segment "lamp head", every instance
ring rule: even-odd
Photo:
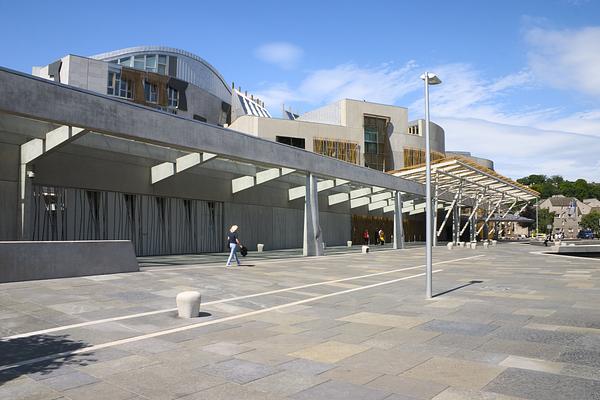
[[[434,73],[427,73],[427,80],[429,85],[434,85],[441,84],[442,82],[438,76]],[[423,80],[425,80],[425,74],[422,74],[420,78]]]

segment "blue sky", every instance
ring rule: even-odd
[[[172,10],[167,2],[127,2],[40,1],[20,2],[0,0],[0,10],[4,17],[0,29],[0,65],[29,73],[32,65],[45,65],[68,53],[86,56],[135,45],[158,44],[185,49],[201,56],[216,67],[227,80],[261,97],[273,114],[279,115],[282,102],[301,113],[345,96],[408,107],[410,119],[422,117],[422,89],[418,77],[426,69],[440,74],[444,84],[432,89],[432,118],[446,129],[447,150],[468,150],[477,155],[494,159],[498,171],[514,178],[537,173],[600,181],[600,1],[570,0],[521,1],[431,1],[427,2],[389,1],[351,2],[347,1],[257,2],[177,2]]]

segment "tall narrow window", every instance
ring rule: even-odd
[[[384,170],[385,148],[385,144],[387,132],[387,119],[365,116],[364,119],[364,154],[365,166],[382,171]]]
[[[177,90],[170,87],[168,87],[168,106],[172,108],[176,108],[178,107],[179,99],[179,94]]]
[[[157,72],[157,56],[155,55],[147,55],[146,58],[146,71],[153,72]]]
[[[166,75],[167,69],[167,56],[165,55],[158,55],[158,73],[161,74]]]
[[[145,98],[146,102],[153,103],[158,103],[158,99],[157,86],[156,84],[153,84],[145,80],[144,83],[144,90]]]
[[[134,68],[143,70],[144,68],[145,70],[145,55],[136,55],[134,58]]]

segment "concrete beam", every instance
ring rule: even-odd
[[[217,157],[217,155],[212,153],[191,153],[177,158],[174,163],[172,162],[165,162],[152,167],[151,168],[151,183],[154,184],[165,179],[192,167],[206,162]]]
[[[328,196],[328,205],[330,206],[344,202],[350,200],[350,194],[348,193],[337,193]]]
[[[367,197],[359,197],[361,198],[351,199],[350,202],[350,208],[356,208],[362,206],[367,205],[370,203],[370,199]]]
[[[272,168],[266,170],[257,172],[254,176],[250,175],[232,179],[232,193],[237,193],[250,188],[278,178],[289,174],[295,172],[295,170],[286,168]],[[305,188],[304,186],[299,188]]]
[[[349,183],[349,180],[339,179],[329,179],[327,180],[319,181],[317,184],[317,192],[321,192],[335,187]],[[293,188],[289,189],[288,197],[289,201],[291,201],[305,196],[305,187],[303,186]]]
[[[391,204],[387,201],[389,200],[382,200],[380,201],[372,202],[368,204],[368,210],[371,211],[386,207],[387,206],[388,206]]]
[[[69,126],[61,126],[45,134],[45,139],[33,139],[21,145],[21,164],[28,164],[52,149],[56,149],[60,146],[64,145],[74,140],[82,134],[86,133],[85,129]]]

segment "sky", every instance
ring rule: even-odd
[[[291,3],[278,1],[237,2],[181,1],[177,2],[127,1],[0,1],[0,66],[30,73],[33,65],[45,65],[67,54],[88,56],[111,50],[140,45],[165,45],[193,52],[212,64],[230,82],[262,99],[275,117],[280,115],[283,104],[300,114],[343,97],[408,107],[409,120],[424,117],[423,87],[419,76],[426,71],[438,73],[443,83],[430,89],[431,119],[446,130],[446,150],[468,151],[477,156],[494,160],[497,171],[514,179],[536,173],[600,182],[600,0],[442,1],[304,1]]]

